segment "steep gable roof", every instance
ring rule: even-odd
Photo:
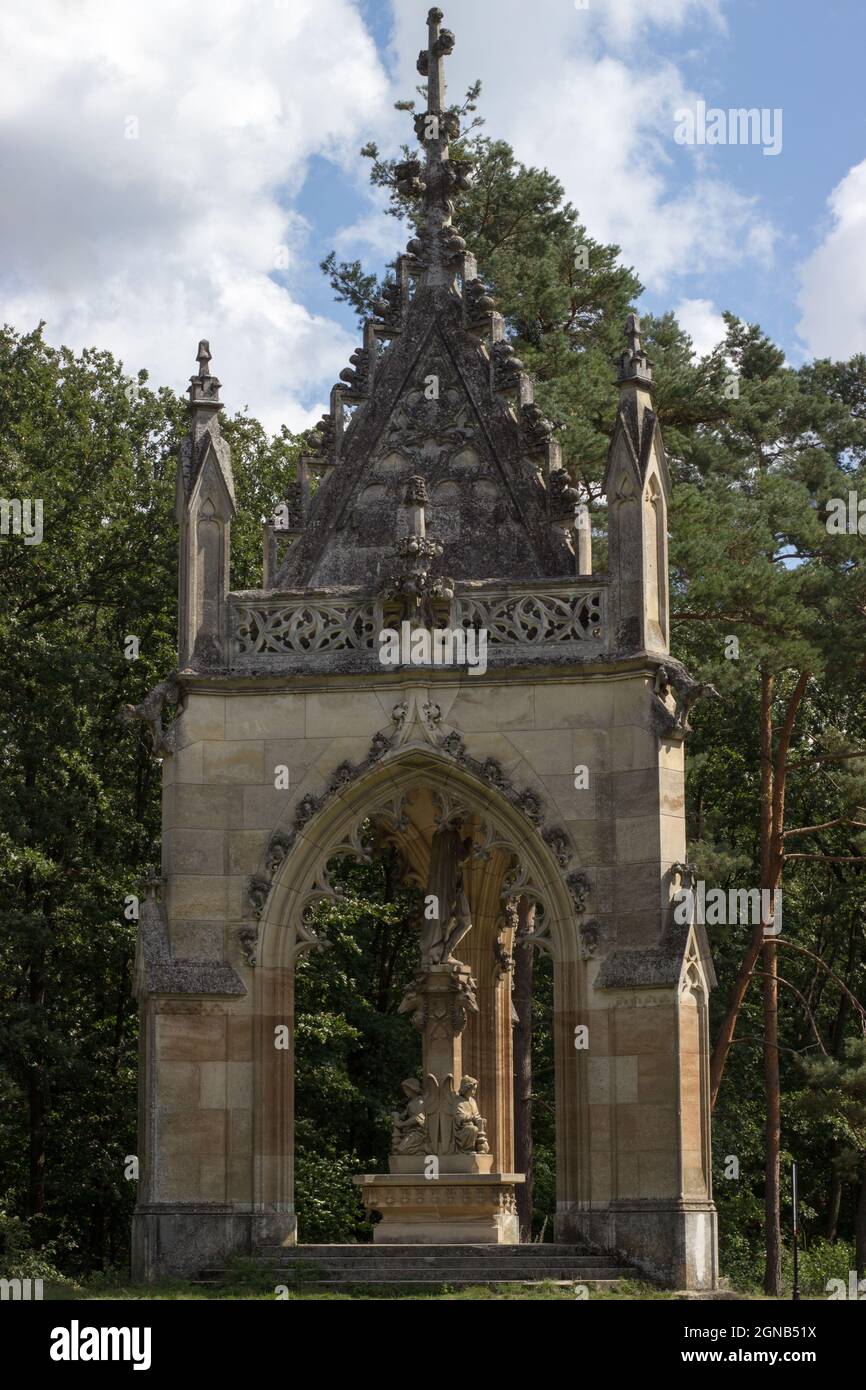
[[[435,563],[441,572],[458,579],[552,577],[574,573],[574,552],[566,535],[578,497],[563,470],[552,427],[534,403],[531,381],[505,338],[502,318],[477,275],[475,260],[452,224],[452,193],[467,182],[466,162],[450,159],[448,142],[458,135],[456,116],[445,110],[443,57],[453,49],[454,37],[439,25],[443,14],[436,8],[428,14],[428,47],[419,56],[418,69],[427,79],[427,112],[416,116],[416,131],[425,148],[425,162],[410,159],[397,167],[401,190],[424,200],[419,232],[398,262],[396,278],[365,328],[364,343],[331,392],[331,409],[319,426],[319,449],[301,462],[303,514],[300,532],[273,581],[276,587],[373,586],[409,530],[411,479],[422,479],[427,498],[426,533],[442,547]]]

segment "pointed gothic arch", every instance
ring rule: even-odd
[[[524,896],[544,910],[544,924],[526,944],[551,954],[554,966],[555,1011],[562,1020],[585,1016],[585,947],[581,944],[580,917],[564,880],[562,867],[530,821],[501,794],[439,750],[412,742],[389,754],[314,815],[276,870],[261,917],[255,984],[255,1041],[256,1093],[254,1127],[257,1145],[255,1207],[284,1232],[293,1223],[294,971],[301,952],[327,948],[327,942],[312,933],[306,914],[311,905],[329,896],[328,864],[342,854],[363,855],[359,832],[362,822],[379,818],[392,829],[391,842],[414,836],[417,850],[431,824],[414,822],[408,805],[419,792],[446,817],[460,813],[476,832],[479,870],[468,888],[475,924],[463,947],[475,936],[474,950],[463,951],[478,982],[480,1013],[472,1025],[487,1038],[469,1036],[467,1068],[477,1077],[491,1122],[491,1146],[505,1170],[513,1147],[511,1073],[502,1071],[502,1053],[511,1049],[496,1033],[511,1029],[508,979],[497,974],[493,948],[498,932],[498,903],[505,897]],[[586,1125],[574,1124],[574,1106],[564,1098],[587,1093],[586,1058],[571,1045],[573,1026],[558,1029],[555,1063],[557,1095],[557,1202],[573,1205],[581,1186],[579,1140],[586,1163],[589,1136]],[[290,1043],[286,1049],[274,1048],[274,1032],[281,1027]],[[475,963],[484,952],[489,955],[488,970]],[[499,854],[492,875],[487,868],[490,858]],[[419,855],[411,856],[417,871]]]
[[[717,1271],[708,1157],[706,994],[712,981],[703,929],[678,930],[671,916],[671,874],[686,861],[682,755],[689,705],[701,689],[667,652],[667,465],[638,318],[630,313],[618,370],[619,401],[607,468],[609,573],[592,574],[588,532],[574,554],[576,487],[473,256],[453,224],[454,191],[466,186],[466,164],[449,153],[460,124],[444,104],[444,61],[455,41],[432,8],[418,70],[428,83],[428,109],[414,120],[423,155],[398,165],[399,186],[423,202],[423,216],[369,320],[273,522],[265,525],[262,588],[229,594],[229,533],[235,506],[229,447],[221,435],[219,386],[203,341],[189,391],[190,431],[178,459],[179,671],[138,706],[164,762],[163,896],[142,914],[136,984],[142,1008],[141,1183],[134,1227],[135,1269],[149,1277],[180,1272],[295,1238],[292,1202],[292,1068],[275,1056],[274,1033],[293,1013],[294,961],[311,943],[304,905],[327,890],[327,855],[357,849],[358,819],[374,811],[404,845],[417,877],[423,877],[423,827],[401,831],[399,798],[414,787],[465,800],[476,828],[487,826],[500,879],[507,851],[520,870],[511,887],[537,890],[547,912],[534,943],[553,952],[556,973],[557,1239],[616,1253],[676,1287],[713,1287]],[[380,638],[395,623],[434,628],[488,639],[485,669],[457,659],[382,665]],[[479,924],[465,939],[479,989],[504,993],[486,951],[498,925],[502,884],[472,865]],[[468,991],[469,964],[427,957],[425,980],[443,966]],[[301,801],[274,782],[275,764],[300,771]],[[180,693],[183,714],[165,732],[160,711]],[[507,1106],[492,1117],[497,1144],[508,1150]],[[507,1215],[482,1238],[515,1240]],[[479,1011],[488,1031],[503,1028],[501,1007]],[[507,1050],[500,1049],[498,1086],[510,1085]],[[464,1172],[485,1180],[478,1147]],[[401,1170],[362,1181],[401,1184]],[[582,789],[571,774],[581,765],[592,774]],[[511,1201],[503,1178],[496,1202]]]

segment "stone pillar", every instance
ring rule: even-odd
[[[382,1219],[374,1228],[374,1243],[518,1243],[515,1186],[524,1176],[493,1171],[495,1165],[485,1137],[485,1123],[474,1102],[474,1079],[462,1077],[462,1034],[470,1013],[478,1013],[474,984],[469,967],[455,960],[425,966],[410,987],[403,1005],[422,1035],[423,1073],[423,1100],[418,1083],[411,1080],[403,1084],[409,1100],[403,1112],[395,1116],[395,1141],[389,1163],[390,1175],[363,1175],[355,1178],[367,1209],[380,1211]]]
[[[626,329],[626,348],[621,357],[619,376],[620,395],[617,420],[611,444],[603,486],[607,496],[610,587],[610,618],[616,651],[641,650],[667,653],[669,630],[668,606],[667,503],[671,487],[659,423],[653,409],[651,365],[641,345],[637,315],[629,314]]]
[[[199,373],[190,379],[189,396],[190,432],[182,444],[177,472],[175,516],[179,527],[179,594],[178,643],[179,665],[219,665],[228,658],[227,597],[229,586],[231,521],[236,509],[229,447],[221,435],[219,416],[222,407],[219,395],[220,381],[209,372],[211,356],[207,341],[200,342],[198,352]]]

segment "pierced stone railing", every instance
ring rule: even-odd
[[[455,626],[484,629],[488,632],[488,645],[537,648],[603,641],[604,625],[603,614],[604,592],[601,588],[577,592],[550,587],[540,591],[467,594],[457,591],[454,602]]]
[[[355,591],[337,593],[325,591],[303,595],[257,591],[229,595],[231,668],[240,671],[312,671],[373,669],[378,666],[379,634],[384,625],[382,604],[373,596]],[[450,606],[450,627],[487,631],[488,664],[571,659],[579,662],[607,650],[606,575],[587,583],[535,580],[512,585],[481,581],[458,584]]]
[[[258,664],[260,659],[300,657],[314,653],[331,653],[373,648],[376,629],[374,604],[372,600],[349,601],[292,600],[282,596],[276,599],[263,595],[259,601],[233,603],[231,628],[233,664]]]

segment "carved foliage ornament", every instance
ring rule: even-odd
[[[533,646],[555,645],[578,641],[597,640],[602,637],[602,596],[600,590],[569,597],[537,593],[514,596],[483,598],[457,598],[457,623],[465,628],[486,629],[490,644],[515,644]]]
[[[430,701],[420,701],[413,691],[409,699],[394,706],[392,717],[396,727],[395,733],[389,736],[380,731],[374,735],[366,758],[357,766],[345,760],[335,771],[324,793],[318,796],[308,793],[297,803],[293,825],[276,831],[269,842],[265,856],[264,871],[250,877],[248,889],[249,902],[256,917],[261,917],[271,889],[274,875],[308,822],[335,795],[359,778],[405,738],[413,724],[422,726],[425,739],[453,758],[457,764],[494,789],[522,814],[552,851],[561,869],[568,869],[573,856],[569,838],[563,827],[544,825],[544,810],[540,797],[531,789],[515,787],[495,758],[479,760],[469,755],[457,730],[441,730],[441,710]],[[576,913],[583,913],[590,884],[584,872],[572,870],[565,879]],[[542,894],[519,869],[508,880],[502,896],[509,898],[525,895],[542,902]],[[489,835],[488,842],[473,849],[472,858],[484,858],[496,844],[507,844]],[[439,793],[440,812],[453,818],[459,808],[443,802]],[[397,828],[405,825],[401,810],[395,807],[390,817]],[[317,895],[332,898],[339,895],[328,884]],[[352,853],[365,854],[359,842],[342,848]],[[332,858],[342,851],[335,847]]]

